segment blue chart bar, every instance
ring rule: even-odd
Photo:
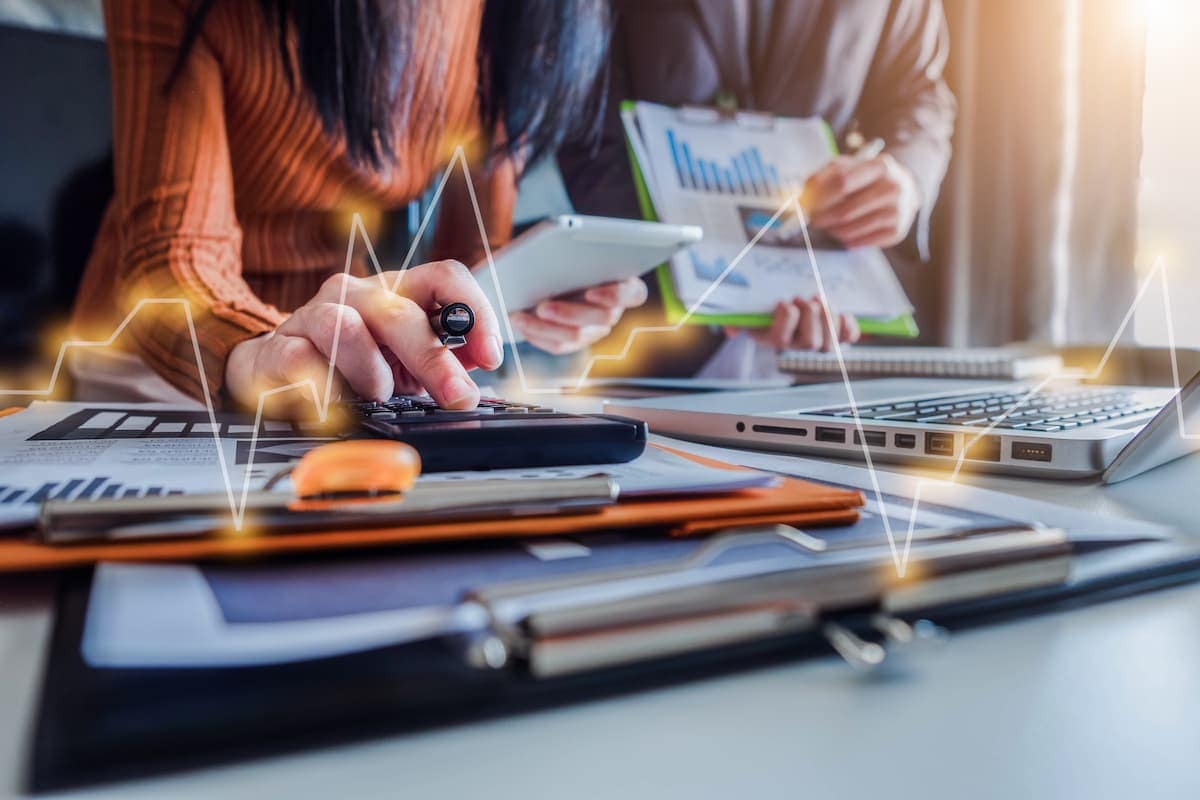
[[[78,486],[83,483],[83,479],[71,479],[57,492],[50,498],[57,500],[64,499],[68,499]]]
[[[680,149],[677,144],[675,135],[673,130],[667,129],[668,142],[672,155],[679,183],[682,187],[687,187],[688,185],[683,166]]]
[[[749,193],[758,194],[764,194],[763,190],[759,183],[755,177],[751,158],[747,151],[738,155],[749,186]]]
[[[757,148],[753,148],[751,152],[758,179],[765,192],[770,193],[771,188],[763,163],[760,152]]]
[[[735,183],[731,170],[727,168],[723,170],[723,176],[730,193],[736,193],[739,191],[738,187]]]
[[[691,156],[690,149],[687,143],[681,144],[681,150],[688,178],[688,182],[684,187],[695,189],[699,187],[696,174],[696,169]]]
[[[737,186],[739,191],[744,194],[753,194],[754,190],[748,181],[748,177],[744,170],[740,155],[733,159],[733,166],[736,177]]]
[[[153,486],[146,489],[146,496],[157,496],[163,494],[163,488],[161,487]]]
[[[121,496],[126,498],[131,497],[136,497],[140,491],[136,488],[126,488]]]
[[[110,498],[115,497],[121,488],[121,484],[111,484],[104,489],[100,496],[103,498]]]
[[[688,142],[673,129],[668,128],[665,133],[679,184],[682,188],[708,192],[764,196],[774,196],[783,192],[777,165],[765,161],[758,145],[746,148],[721,161],[699,157],[694,154]]]
[[[93,499],[96,493],[108,478],[106,477],[98,477],[91,480],[85,488],[81,491],[76,499]]]
[[[0,502],[0,504],[9,504],[19,502],[21,498],[25,493],[25,490],[21,489],[12,489]]]
[[[46,499],[49,494],[57,485],[57,483],[47,483],[44,484],[30,496],[26,502],[29,503],[39,503]]]

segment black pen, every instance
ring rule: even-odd
[[[466,303],[455,302],[444,306],[429,316],[430,324],[442,344],[451,349],[461,346],[466,343],[466,335],[473,329],[475,318],[473,311]]]

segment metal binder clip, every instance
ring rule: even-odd
[[[842,625],[834,622],[825,622],[820,630],[829,643],[843,659],[853,667],[866,671],[874,669],[881,665],[887,657],[887,650],[881,644],[864,640]]]
[[[508,646],[501,638],[493,633],[488,632],[471,636],[462,643],[462,651],[464,659],[469,665],[477,669],[486,670],[499,670],[506,666],[511,658]]]
[[[921,619],[911,624],[902,619],[885,614],[877,614],[870,619],[873,627],[885,636],[890,645],[904,647],[924,643],[937,644],[944,643],[949,634],[946,630],[929,620]]]

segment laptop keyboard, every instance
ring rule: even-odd
[[[1160,404],[1147,404],[1132,391],[1100,387],[1028,394],[1021,392],[1000,392],[951,395],[905,402],[859,406],[857,415],[861,420],[930,423],[971,427],[987,427],[1042,432],[1065,431],[1159,410]],[[804,416],[855,417],[855,411],[847,406],[817,411],[803,411]]]

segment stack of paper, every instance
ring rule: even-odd
[[[702,225],[705,241],[672,258],[664,291],[674,321],[691,311],[690,322],[765,326],[776,303],[783,298],[819,296],[815,264],[828,301],[837,312],[856,315],[867,332],[913,335],[912,307],[882,251],[875,248],[846,250],[814,231],[810,237],[814,249],[811,258],[800,217],[788,201],[799,194],[806,180],[837,153],[830,130],[821,119],[776,118],[742,113],[730,119],[705,109],[675,109],[640,101],[623,105],[622,115],[631,148],[644,182],[649,208],[661,221]]]

